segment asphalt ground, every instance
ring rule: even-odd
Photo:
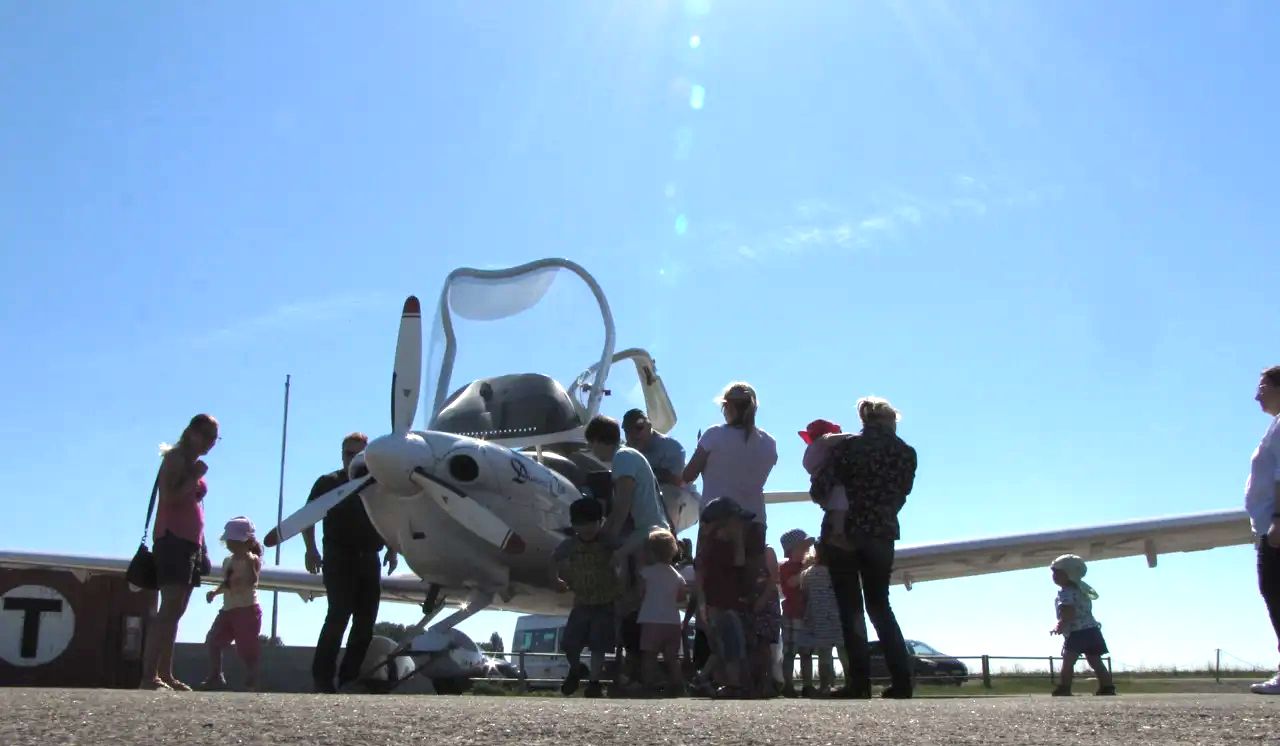
[[[456,744],[501,743],[573,745],[620,744],[816,744],[1085,744],[1090,745],[1280,743],[1280,698],[1246,694],[1123,695],[1114,698],[1033,696],[926,698],[904,701],[771,700],[759,701],[564,699],[545,697],[407,696],[141,692],[114,690],[0,688],[0,744]]]

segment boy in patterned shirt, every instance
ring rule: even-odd
[[[563,648],[571,668],[561,687],[562,694],[571,695],[576,691],[586,668],[580,661],[581,650],[586,647],[592,651],[588,685],[584,693],[586,697],[600,697],[603,693],[600,681],[606,653],[614,648],[616,619],[614,603],[619,594],[620,584],[613,563],[613,554],[618,544],[602,532],[603,510],[600,502],[592,498],[581,498],[570,505],[570,513],[573,535],[560,544],[554,553],[555,580],[559,592],[574,592],[574,603],[563,633]]]

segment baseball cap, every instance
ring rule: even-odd
[[[226,523],[221,537],[221,541],[245,541],[254,537],[255,533],[254,525],[247,517],[241,516],[237,516]]]
[[[842,433],[841,425],[824,419],[816,419],[808,424],[804,431],[799,431],[799,435],[806,444],[809,444],[821,437],[828,434]]]
[[[584,497],[573,502],[570,506],[570,523],[575,525],[596,523],[603,519],[603,510],[599,500]]]
[[[700,519],[703,523],[713,522],[735,516],[747,521],[754,519],[755,514],[742,508],[738,503],[731,498],[725,497],[718,497],[708,502],[702,511]]]
[[[785,554],[790,554],[793,548],[803,543],[812,543],[813,539],[807,535],[805,531],[797,528],[785,532],[780,538],[780,542]]]
[[[621,421],[621,425],[624,430],[630,429],[633,425],[639,421],[648,419],[646,414],[642,409],[634,408],[624,414]]]

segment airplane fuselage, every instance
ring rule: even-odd
[[[378,484],[360,494],[373,525],[419,577],[454,594],[478,589],[494,593],[494,608],[546,613],[564,613],[570,606],[571,596],[555,592],[552,580],[552,553],[568,534],[570,504],[584,494],[572,480],[539,461],[538,455],[466,436],[432,431],[416,431],[375,441],[352,469],[367,468]],[[698,495],[690,489],[665,486],[662,497],[678,533],[696,522]]]

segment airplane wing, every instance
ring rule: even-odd
[[[124,575],[131,560],[120,558],[0,551],[0,567],[70,571],[78,577],[100,574]],[[296,592],[308,601],[325,594],[322,577],[303,571],[264,567],[260,575],[258,587],[260,591]],[[381,578],[382,600],[420,604],[424,601],[428,584],[409,572]],[[212,573],[202,579],[206,585],[217,585],[221,580],[221,567],[215,562]]]
[[[1083,527],[1038,533],[897,547],[891,583],[905,585],[908,589],[916,582],[960,577],[1048,566],[1059,555],[1073,552],[1087,561],[1094,561],[1133,556],[1145,556],[1149,567],[1155,567],[1158,554],[1199,551],[1220,547],[1254,543],[1248,515],[1241,509]]]

